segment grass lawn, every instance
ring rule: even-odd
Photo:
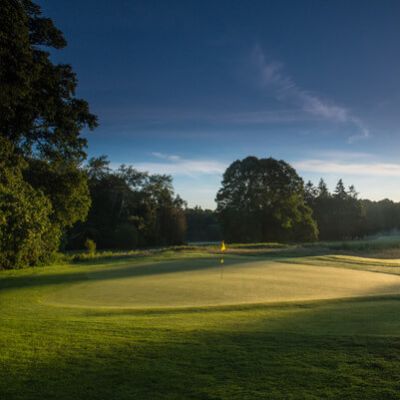
[[[305,255],[276,254],[226,255],[222,265],[217,254],[189,251],[164,253],[141,257],[98,259],[79,264],[71,264],[14,271],[0,271],[0,399],[345,399],[400,399],[400,261],[329,254]]]

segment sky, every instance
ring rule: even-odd
[[[79,81],[77,95],[86,99],[99,119],[99,126],[94,132],[83,132],[89,142],[88,157],[106,154],[115,169],[122,163],[153,173],[165,173],[173,176],[175,191],[192,206],[215,208],[214,198],[220,186],[224,170],[234,161],[250,155],[283,159],[295,167],[300,176],[316,183],[322,176],[332,190],[340,177],[347,186],[354,184],[361,197],[376,200],[387,198],[400,202],[400,2],[396,0],[369,1],[253,0],[201,0],[112,0],[40,0],[43,11],[64,33],[69,47],[51,54],[55,62],[72,64]]]

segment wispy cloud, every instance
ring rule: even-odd
[[[246,125],[291,123],[309,121],[315,119],[313,116],[306,114],[301,110],[290,109],[270,110],[259,109],[255,110],[215,111],[217,110],[192,110],[184,108],[155,108],[149,109],[126,107],[120,107],[118,108],[111,108],[106,112],[114,117],[117,116],[119,121],[133,120],[137,125],[154,127],[159,126],[182,124],[186,124],[192,122],[198,123],[232,125]]]
[[[340,150],[316,150],[314,148],[310,154],[313,155],[318,154],[318,158],[321,159],[333,161],[338,161],[338,160],[347,162],[348,161],[362,160],[370,162],[373,162],[377,160],[375,155],[371,153],[367,152],[354,151]]]
[[[253,63],[256,67],[259,82],[261,86],[268,89],[272,88],[275,96],[278,101],[292,104],[308,114],[323,119],[335,122],[351,124],[357,130],[348,140],[350,143],[362,138],[366,138],[370,136],[369,130],[362,120],[345,107],[336,104],[306,90],[299,86],[289,75],[285,74],[283,66],[281,63],[274,61],[268,62],[264,52],[259,46],[255,46],[252,56]]]
[[[400,164],[393,163],[369,162],[333,161],[329,161],[318,159],[308,159],[310,160],[305,160],[294,162],[293,165],[299,172],[307,172],[325,174],[345,175],[362,176],[366,176],[370,177],[377,176],[396,177],[400,177]]]
[[[190,159],[182,158],[177,155],[171,155],[158,152],[154,152],[150,154],[155,158],[159,159],[160,161],[139,162],[131,164],[134,168],[154,174],[165,174],[177,176],[187,176],[194,177],[202,175],[219,175],[223,173],[228,165],[225,163],[219,161],[202,159]],[[117,168],[119,165],[112,165],[113,168]]]
[[[180,161],[181,159],[181,157],[177,155],[173,155],[157,152],[152,152],[151,155],[157,158],[163,159],[164,160],[175,161]]]

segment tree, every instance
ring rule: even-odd
[[[318,190],[311,181],[308,181],[304,187],[304,193],[305,201],[308,203],[306,204],[311,204],[318,195]]]
[[[74,96],[78,80],[70,65],[53,64],[46,48],[60,49],[66,46],[66,42],[61,32],[56,28],[51,20],[42,16],[40,7],[30,0],[2,0],[0,10],[0,133],[1,140],[13,149],[6,154],[7,157],[19,157],[20,163],[14,167],[15,182],[11,188],[11,181],[2,184],[0,194],[4,198],[14,193],[16,204],[24,204],[28,196],[38,208],[38,220],[42,217],[43,227],[48,217],[52,232],[52,246],[41,244],[42,248],[50,253],[56,248],[62,231],[76,222],[85,218],[90,204],[89,194],[86,181],[86,175],[80,170],[80,164],[85,158],[86,141],[80,134],[83,128],[93,129],[97,124],[96,117],[90,113],[87,102]],[[0,218],[10,224],[22,217],[20,208],[3,208]],[[32,240],[42,241],[42,236],[28,233],[32,227],[25,223],[24,233]],[[26,249],[14,250],[20,252],[32,250],[33,243],[21,240],[21,247],[25,243]],[[0,235],[13,230],[12,225],[8,226],[2,223]],[[10,250],[8,260],[15,258]],[[32,208],[26,202],[27,212]],[[20,187],[20,193],[12,191]],[[38,259],[34,251],[32,259]],[[24,259],[20,257],[18,263],[21,264]],[[31,259],[25,259],[31,265]],[[47,211],[41,209],[47,206]]]
[[[215,211],[207,209],[203,209],[200,207],[196,207],[192,208],[187,208],[185,211],[187,222],[187,241],[197,242],[218,241],[222,240],[222,236],[221,227],[218,218],[217,214]]]
[[[348,196],[343,183],[342,179],[339,179],[339,181],[337,183],[334,194],[334,197],[339,200],[345,200],[347,197]]]
[[[88,186],[86,173],[75,163],[70,161],[48,161],[36,159],[28,159],[28,167],[24,172],[25,180],[34,187],[41,190],[51,202],[52,206],[51,221],[62,230],[73,226],[77,221],[81,221],[85,219],[89,210],[91,202]]]
[[[324,240],[335,240],[350,239],[362,235],[365,214],[363,205],[358,199],[358,194],[352,184],[347,192],[345,188],[342,179],[339,180],[333,194],[330,193],[323,179],[321,179],[317,190],[312,192],[308,189],[307,203],[312,208],[314,217],[317,223],[320,234],[320,238]]]
[[[178,245],[184,242],[187,227],[186,216],[184,210],[184,203],[178,195],[171,203],[169,202],[160,206],[157,211],[156,240],[156,244],[169,245]]]
[[[58,49],[66,47],[66,42],[61,32],[56,28],[51,20],[42,16],[40,7],[29,0],[6,1],[2,0],[0,12],[0,57],[1,61],[0,76],[1,87],[0,104],[0,133],[14,144],[20,151],[30,155],[34,154],[47,159],[81,159],[85,157],[86,140],[79,135],[83,127],[93,128],[97,125],[96,117],[89,112],[88,102],[75,97],[77,79],[70,65],[53,64],[50,59],[50,54],[43,49],[47,47]]]
[[[360,231],[360,227],[364,214],[362,203],[357,200],[357,193],[353,185],[351,186],[349,192],[345,189],[342,179],[339,179],[334,193],[332,197],[332,206],[331,210],[332,218],[332,234],[334,239],[351,239],[357,237]]]
[[[69,232],[69,247],[74,248],[81,248],[86,238],[94,239],[100,248],[118,248],[127,249],[139,246],[180,244],[184,241],[186,229],[186,220],[184,212],[185,203],[178,197],[174,195],[171,177],[166,175],[153,175],[139,171],[129,166],[122,165],[116,171],[110,170],[107,158],[103,156],[95,159],[90,159],[86,168],[86,172],[89,179],[89,187],[92,201],[92,205],[86,222],[78,224]]]
[[[332,200],[332,196],[324,180],[321,178],[318,184],[316,191],[309,195],[307,199],[307,204],[312,208],[313,212],[313,216],[317,223],[319,234],[319,239],[328,239],[333,237],[331,231],[335,222],[332,219],[332,209],[333,205]]]
[[[315,240],[318,235],[316,225],[311,217],[311,210],[305,203],[303,181],[292,167],[284,161],[279,161],[272,158],[264,159],[259,159],[255,157],[248,157],[242,160],[238,160],[231,164],[225,172],[223,177],[222,186],[216,197],[217,209],[222,225],[225,238],[230,241],[238,241],[249,242],[279,240]]]
[[[331,196],[331,194],[330,194],[327,186],[324,180],[321,178],[318,184],[317,195],[321,198],[327,198]]]
[[[365,211],[365,215],[361,231],[361,235],[370,235],[379,233],[383,234],[387,234],[393,231],[398,231],[400,228],[400,203],[396,203],[388,199],[384,199],[379,201],[363,200],[361,201],[363,208]]]
[[[33,265],[47,260],[50,255],[57,249],[60,231],[50,223],[50,216],[52,209],[50,202],[41,191],[36,190],[23,179],[22,170],[26,168],[27,164],[23,158],[15,152],[12,144],[4,138],[0,138],[0,268],[19,268],[29,265]]]

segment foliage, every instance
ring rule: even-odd
[[[69,248],[81,248],[84,238],[89,237],[95,240],[100,248],[132,249],[138,246],[171,245],[183,243],[186,229],[186,222],[183,208],[185,203],[178,197],[174,195],[171,176],[162,175],[153,175],[122,165],[117,171],[113,171],[108,167],[109,163],[106,157],[89,160],[86,170],[89,181],[89,186],[92,204],[87,221],[76,225],[69,233]]]
[[[400,229],[400,202],[394,202],[388,199],[384,199],[379,201],[361,200],[361,204],[364,210],[365,214],[364,220],[362,226],[362,235],[371,235],[382,232],[389,233]]]
[[[52,223],[63,229],[73,226],[77,221],[81,221],[85,219],[89,210],[91,202],[86,173],[75,163],[70,161],[49,161],[34,159],[28,159],[28,167],[24,172],[25,179],[34,187],[42,191],[50,199],[53,209],[52,218]]]
[[[318,232],[312,217],[310,208],[305,204],[303,182],[294,169],[284,161],[279,161],[272,158],[264,159],[259,159],[255,157],[247,157],[230,165],[224,174],[222,186],[217,195],[217,209],[222,225],[225,239],[231,241],[248,242],[302,240],[316,240]]]
[[[124,223],[120,224],[116,226],[115,230],[114,230],[112,239],[113,245],[112,247],[116,248],[125,249],[133,249],[138,247],[139,239],[138,235],[138,231],[135,225],[130,223]]]
[[[196,242],[218,241],[222,240],[222,234],[221,229],[216,212],[212,210],[207,209],[203,209],[200,207],[195,207],[193,208],[187,208],[185,211],[187,222],[187,236],[186,234],[187,241]]]
[[[347,190],[341,179],[337,183],[334,193],[329,191],[325,182],[322,178],[316,188],[310,181],[305,186],[305,196],[307,203],[313,211],[313,215],[318,225],[321,240],[342,240],[360,238],[370,235],[396,233],[400,228],[400,204],[387,199],[376,201],[367,200],[358,198],[358,194],[353,185],[349,186]]]
[[[57,249],[60,232],[55,225],[50,224],[51,204],[41,191],[36,190],[25,181],[22,176],[22,169],[26,168],[27,164],[20,155],[16,154],[11,143],[4,139],[0,138],[0,268],[20,268],[27,265],[34,265],[47,259]]]
[[[45,48],[61,49],[67,45],[62,34],[49,18],[43,17],[39,6],[29,0],[22,1],[2,1],[0,15],[0,57],[1,61],[0,75],[1,89],[0,102],[0,134],[7,138],[27,154],[35,153],[47,159],[80,159],[85,156],[84,149],[87,141],[79,135],[83,127],[95,128],[96,124],[96,117],[90,113],[87,102],[75,97],[77,79],[70,65],[53,64]]]
[[[365,220],[365,211],[362,203],[358,199],[358,195],[353,186],[350,186],[347,192],[341,178],[338,182],[334,194],[330,193],[324,181],[321,179],[316,189],[311,182],[308,182],[305,187],[307,202],[313,211],[313,215],[317,222],[321,240],[335,240],[352,239],[358,237],[363,236],[362,225]]]
[[[89,239],[86,239],[85,243],[85,247],[87,252],[90,256],[93,256],[96,252],[96,244],[93,240]]]
[[[86,175],[80,170],[80,163],[85,157],[86,140],[79,134],[84,127],[91,129],[97,125],[96,117],[90,113],[87,102],[75,97],[77,79],[70,65],[53,64],[47,48],[60,49],[66,46],[65,38],[50,19],[42,16],[40,7],[30,0],[1,1],[0,14],[0,131],[1,145],[6,144],[10,150],[2,154],[7,165],[13,165],[12,169],[2,170],[3,180],[0,189],[2,203],[0,217],[4,265],[18,267],[32,264],[50,256],[59,244],[62,231],[86,217],[90,204]],[[19,157],[16,165],[12,161],[15,156]]]

